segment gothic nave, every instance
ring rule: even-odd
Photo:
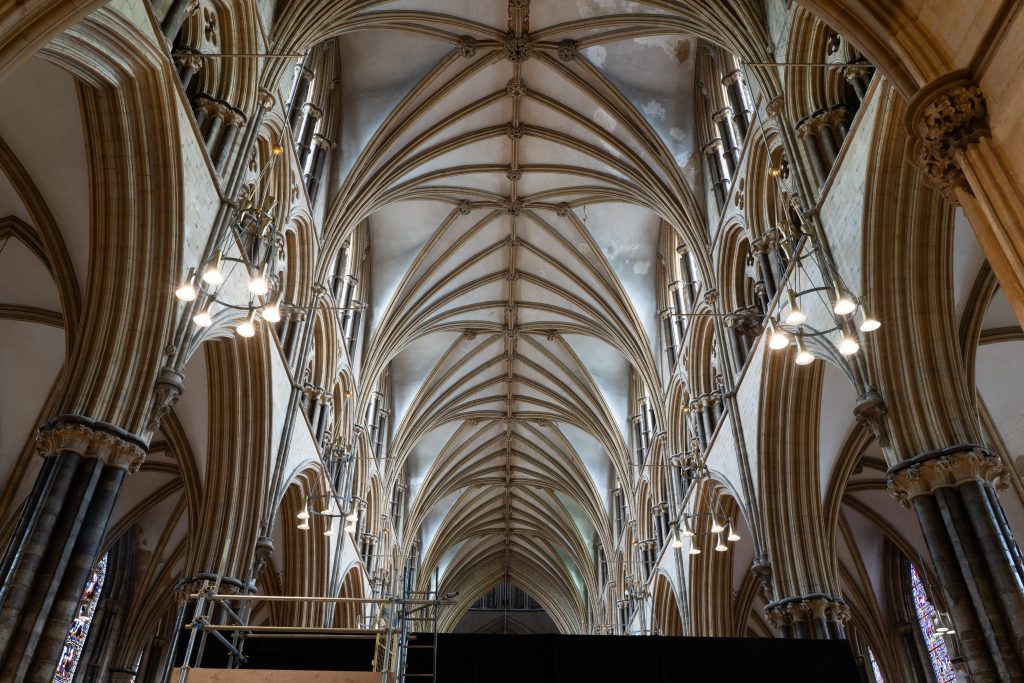
[[[1000,0],[0,0],[0,682],[198,682],[215,649],[243,670],[263,639],[302,637],[366,645],[364,677],[314,680],[417,680],[413,651],[446,636],[599,636],[621,645],[623,636],[738,638],[780,658],[805,641],[846,641],[859,682],[1024,681],[1024,559],[1014,538],[1024,532],[1024,120],[1024,5]],[[701,653],[679,658],[665,680],[694,679]],[[795,661],[766,680],[816,680]]]

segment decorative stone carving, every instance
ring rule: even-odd
[[[461,200],[458,204],[458,210],[461,215],[468,215],[472,210],[472,203],[468,200]]]
[[[524,81],[520,80],[515,80],[513,79],[508,82],[506,89],[506,94],[510,97],[517,100],[526,95],[527,91],[527,87]]]
[[[710,306],[714,306],[717,301],[719,297],[719,293],[717,289],[713,288],[709,288],[703,295],[703,299],[706,304]]]
[[[477,43],[476,39],[468,35],[464,35],[459,38],[458,47],[459,53],[461,57],[468,58],[474,57],[477,51]]]
[[[908,141],[908,159],[922,170],[928,181],[952,199],[957,189],[967,189],[967,181],[957,159],[957,153],[969,145],[990,134],[986,100],[980,88],[963,77],[949,82],[940,80],[935,87],[925,87],[907,106],[906,125],[912,136]]]
[[[522,138],[524,134],[524,127],[522,123],[518,124],[508,123],[506,131],[506,135],[513,140],[518,140]]]
[[[768,115],[774,118],[779,117],[782,113],[784,109],[784,101],[782,97],[777,97],[766,104],[765,110]]]
[[[152,432],[158,429],[161,421],[170,411],[183,392],[184,386],[182,373],[166,366],[161,369],[155,382],[154,397],[149,419],[147,423],[147,429]]]
[[[503,52],[505,59],[515,63],[521,63],[526,61],[529,57],[532,50],[532,42],[527,32],[516,36],[513,32],[509,32],[506,36],[503,42]]]
[[[887,488],[892,498],[903,507],[910,507],[912,500],[917,496],[929,494],[942,487],[956,487],[966,482],[976,480],[989,484],[998,490],[1006,487],[1008,473],[1000,458],[995,454],[980,447],[970,446],[961,450],[939,451],[922,455],[891,468],[887,474]]]
[[[523,174],[522,170],[518,168],[510,167],[506,170],[506,177],[511,181],[517,181],[521,179]]]
[[[66,451],[74,452],[85,458],[97,458],[112,467],[123,469],[129,473],[137,472],[145,460],[146,452],[140,444],[115,433],[113,429],[107,428],[83,418],[59,417],[53,421],[39,428],[36,439],[35,450],[42,458]]]
[[[570,212],[570,207],[568,203],[562,203],[559,204],[556,210],[556,214],[560,217],[567,217]]]
[[[266,111],[270,111],[276,101],[274,96],[271,92],[264,88],[260,88],[257,94],[258,101],[261,107]]]
[[[560,60],[567,63],[572,61],[581,55],[580,54],[576,42],[571,39],[565,39],[558,44],[557,55]]]
[[[886,448],[890,446],[890,441],[885,419],[887,409],[881,396],[876,391],[870,391],[860,397],[854,411],[855,418],[860,424],[871,431],[880,447]]]
[[[504,213],[511,216],[516,216],[520,215],[523,206],[521,200],[514,200],[510,198],[501,199],[500,206]]]
[[[554,329],[549,329],[545,331],[545,336],[548,341],[555,341],[558,337],[558,330]]]

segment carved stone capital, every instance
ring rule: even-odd
[[[781,115],[784,109],[784,101],[782,97],[777,97],[766,104],[765,109],[766,113],[773,118],[778,117]]]
[[[1008,473],[1002,461],[996,454],[976,446],[965,446],[924,454],[894,466],[887,474],[887,488],[893,499],[904,507],[910,507],[911,501],[918,496],[932,493],[941,487],[953,488],[970,481],[980,481],[997,489],[1005,488]]]
[[[719,293],[717,289],[711,288],[704,292],[703,297],[704,302],[709,306],[713,306],[717,301],[719,297]]]
[[[908,103],[905,124],[910,136],[907,145],[908,159],[922,170],[928,181],[953,200],[956,189],[967,189],[967,182],[958,160],[958,152],[990,134],[986,100],[979,86],[967,79],[960,71],[939,79],[924,88]]]
[[[87,419],[70,416],[62,416],[39,428],[35,445],[36,452],[44,458],[63,452],[74,452],[84,458],[95,458],[112,467],[123,469],[129,473],[137,472],[145,460],[146,452],[141,443],[126,433],[118,434],[116,429]]]
[[[265,111],[269,111],[273,106],[275,102],[275,97],[271,92],[261,87],[257,94],[258,101],[260,105]]]
[[[743,76],[742,71],[737,69],[722,78],[722,82],[723,86],[728,87],[737,82],[742,80]]]

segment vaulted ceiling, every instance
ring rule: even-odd
[[[382,4],[351,25],[379,29],[347,33],[336,39],[342,107],[338,148],[324,229],[340,233],[365,220],[370,234],[369,333],[360,368],[364,393],[390,368],[393,440],[389,454],[392,477],[406,464],[411,484],[408,531],[422,531],[425,576],[440,568],[443,590],[461,592],[463,605],[504,579],[519,584],[541,601],[564,631],[586,624],[595,541],[611,546],[608,504],[615,481],[634,482],[629,455],[629,395],[633,373],[657,392],[656,283],[658,240],[665,228],[692,236],[705,229],[693,189],[698,169],[693,120],[693,57],[698,43],[665,23],[659,36],[659,11],[630,2],[579,0],[420,2]]]

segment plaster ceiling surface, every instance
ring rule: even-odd
[[[333,40],[339,56],[342,113],[325,231],[343,234],[362,222],[368,227],[370,268],[369,335],[361,363],[366,391],[388,370],[392,395],[391,478],[408,465],[411,537],[421,533],[424,576],[440,568],[442,591],[460,592],[464,606],[498,582],[516,582],[542,603],[562,629],[578,628],[585,618],[596,541],[607,544],[610,491],[618,482],[633,483],[628,444],[629,398],[633,372],[657,392],[656,267],[659,235],[665,226],[685,233],[696,230],[693,60],[697,41],[660,22],[665,17],[652,7],[618,0],[408,1],[377,4],[350,22],[375,29],[345,32]],[[526,59],[517,59],[507,47],[518,39],[531,42]]]

